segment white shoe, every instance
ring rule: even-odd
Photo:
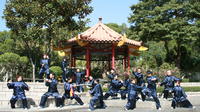
[[[125,107],[124,109],[127,111],[128,109]]]
[[[88,109],[88,111],[92,111],[94,110]]]
[[[24,108],[24,110],[28,110],[28,108]]]
[[[194,109],[197,107],[193,106],[193,110]]]
[[[161,110],[161,108],[158,108],[158,110]]]

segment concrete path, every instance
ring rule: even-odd
[[[77,104],[66,105],[65,107],[61,108],[49,108],[39,109],[36,107],[26,110],[20,109],[0,108],[0,112],[23,112],[21,111],[28,112],[26,111],[31,112],[88,112],[88,103],[84,104],[86,105],[81,106]],[[161,104],[162,108],[161,112],[200,112],[200,93],[196,92],[198,93],[187,93],[188,97],[188,98],[191,102],[196,108],[194,109],[178,108],[174,110],[175,109],[171,109],[170,104],[171,106],[171,100],[165,100],[161,98],[160,99]],[[121,112],[125,111],[124,108],[124,106],[127,102],[127,100],[115,99],[109,99],[105,101],[107,108],[105,109],[98,109],[93,112]],[[138,101],[136,105],[138,107],[134,110],[130,110],[130,111],[139,112],[156,112],[155,104],[153,101],[149,100],[148,101],[142,102],[143,101]],[[84,97],[82,98],[84,102],[89,102],[90,97]]]

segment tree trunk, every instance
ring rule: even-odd
[[[181,63],[181,49],[180,51],[181,46],[180,42],[177,41],[176,44],[177,42],[177,50],[176,51],[177,53],[175,61],[176,67],[178,67],[180,70],[181,65],[180,67]]]
[[[35,65],[31,57],[30,59],[32,67],[32,77],[34,83],[35,81]]]

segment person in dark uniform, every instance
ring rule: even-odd
[[[121,99],[126,99],[126,94],[128,94],[128,86],[130,85],[131,81],[129,78],[129,75],[126,73],[124,73],[125,79],[123,82],[123,85],[125,89],[121,91]]]
[[[65,83],[64,81],[64,91],[65,91],[62,97],[62,106],[64,106],[64,103],[65,99],[72,99],[70,100],[74,99],[81,105],[85,104],[83,102],[78,95],[75,94],[75,85],[72,85],[72,78],[68,78],[68,80],[67,78]]]
[[[146,89],[142,89],[144,90],[142,91],[145,95],[152,96],[156,104],[156,109],[161,110],[161,107],[160,102],[157,96],[156,87],[156,83],[158,82],[158,78],[156,76],[152,76],[153,72],[149,70],[147,71],[147,75],[146,79],[148,84]]]
[[[137,91],[142,90],[142,87],[137,85],[136,83],[136,79],[132,79],[128,87],[128,101],[125,107],[125,110],[132,110],[136,108],[136,104],[137,98],[136,100],[137,95]]]
[[[40,62],[41,66],[39,73],[39,78],[42,79],[43,79],[44,72],[46,74],[46,78],[49,78],[49,75],[50,71],[49,73],[50,60],[48,55],[46,53],[45,55],[44,53],[43,58]]]
[[[136,78],[137,82],[137,85],[140,86],[144,87],[145,86],[144,75],[143,76],[141,68],[137,68],[137,71],[135,68],[132,73],[134,74],[132,75]],[[145,95],[142,93],[141,89],[140,91],[137,92],[141,94],[142,101],[146,100],[145,99]],[[138,97],[137,95],[137,99],[141,99]]]
[[[175,81],[179,79],[177,78],[176,77],[172,75],[171,70],[168,70],[166,73],[165,79],[161,82],[160,86],[163,86],[164,84],[164,89],[163,94],[164,92],[164,98],[167,99],[169,95],[172,91],[172,90],[174,87]]]
[[[118,78],[116,74],[113,80],[112,80],[110,85],[109,90],[104,96],[105,101],[109,96],[114,96],[118,93],[122,93],[121,92],[120,88],[123,86],[123,83],[116,78]]]
[[[64,83],[65,81],[65,79],[69,77],[66,75],[70,72],[69,71],[67,67],[69,66],[69,64],[66,58],[67,57],[63,58],[63,60],[61,64],[62,66],[61,65],[63,73],[62,74],[62,79]]]
[[[40,108],[44,108],[47,100],[49,96],[53,96],[55,99],[56,103],[56,107],[57,107],[61,106],[62,98],[62,97],[59,93],[57,89],[57,86],[58,82],[55,78],[54,74],[52,73],[49,75],[50,79],[46,79],[45,81],[46,81],[45,85],[48,86],[48,92],[46,92],[46,93],[42,95],[41,100],[39,106]]]
[[[193,106],[187,98],[187,96],[184,91],[182,87],[180,85],[180,81],[182,80],[178,79],[180,80],[176,80],[176,86],[173,88],[172,93],[174,93],[174,95],[171,106],[173,107],[171,108],[175,109],[177,106],[178,104],[180,107],[191,108],[195,108]]]
[[[98,79],[95,80],[95,85],[93,89],[88,93],[90,93],[92,97],[89,104],[89,108],[90,110],[94,110],[96,108],[94,107],[97,102],[99,102],[99,103],[97,107],[98,108],[105,108],[106,107],[104,102],[103,99],[103,93],[102,89],[101,84],[100,84]]]
[[[13,82],[10,80],[9,79],[7,85],[9,89],[13,89],[13,95],[11,99],[10,98],[11,108],[15,108],[15,104],[17,100],[22,100],[23,107],[24,109],[28,109],[26,95],[25,96],[25,91],[23,90],[27,90],[28,92],[29,88],[28,85],[24,82],[22,76],[18,75],[16,78],[17,81],[15,82]]]
[[[79,85],[77,87],[77,91],[82,93],[84,90],[82,85],[80,85],[84,82],[83,81],[84,72],[81,72],[80,69],[77,69],[76,72],[74,72],[76,79],[76,85]]]
[[[109,81],[112,81],[116,75],[115,71],[116,70],[112,69],[111,68],[110,75],[109,72],[107,73],[108,75],[107,77],[111,80]]]
[[[88,84],[90,88],[90,90],[92,90],[96,84],[95,81],[92,76],[89,76],[89,80]]]

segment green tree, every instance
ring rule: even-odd
[[[182,60],[181,60],[183,55],[184,55],[183,49],[187,50],[185,45],[189,45],[196,41],[199,37],[199,23],[200,13],[199,15],[200,7],[199,9],[200,2],[196,0],[144,0],[140,0],[139,4],[134,5],[131,7],[132,13],[130,17],[129,18],[130,23],[132,23],[132,28],[131,26],[132,34],[133,36],[145,42],[150,41],[163,41],[165,46],[166,52],[167,58],[166,56],[166,61],[171,63],[175,62],[176,66],[180,69],[183,65]],[[170,44],[174,44],[173,48],[171,48]],[[173,56],[173,58],[169,57]]]
[[[121,34],[128,33],[129,28],[128,28],[126,24],[124,23],[120,25],[119,25],[115,23],[110,23],[106,24],[108,27]]]
[[[6,7],[4,11],[4,19],[5,17],[7,27],[11,29],[12,33],[14,36],[16,41],[21,41],[21,46],[29,58],[33,69],[33,80],[35,77],[35,70],[36,62],[38,61],[38,57],[40,56],[42,51],[48,53],[52,54],[52,46],[59,44],[59,40],[65,40],[70,38],[79,32],[83,29],[87,21],[85,17],[92,12],[92,7],[88,6],[91,0],[7,0]]]
[[[27,68],[28,58],[26,57],[21,57],[17,54],[13,53],[5,53],[1,55],[0,56],[0,66],[1,70],[0,71],[1,77],[4,77],[5,79],[5,80],[9,78],[7,77],[13,78],[14,75],[15,77],[15,75],[20,73],[22,76],[25,71],[26,66]]]

